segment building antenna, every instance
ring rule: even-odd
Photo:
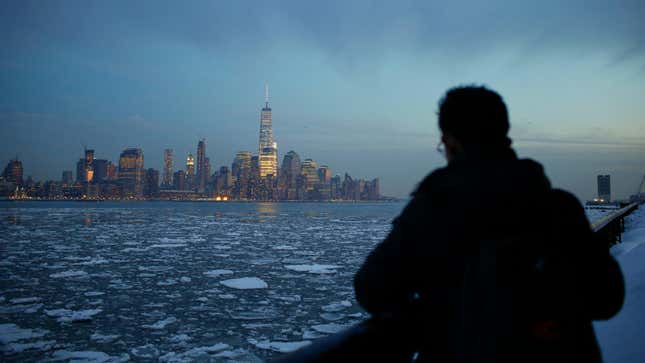
[[[268,82],[265,82],[265,104],[268,109],[269,97],[269,87]]]

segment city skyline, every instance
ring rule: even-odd
[[[35,179],[59,179],[59,170],[70,167],[66,155],[78,155],[84,142],[96,150],[98,157],[117,155],[132,144],[147,150],[148,160],[162,171],[164,149],[171,145],[177,155],[195,154],[194,141],[206,137],[212,165],[230,164],[236,150],[255,150],[257,139],[257,100],[262,98],[261,81],[271,83],[273,118],[281,121],[272,128],[279,137],[278,161],[290,150],[307,150],[307,157],[359,175],[380,175],[384,194],[405,197],[425,175],[446,162],[433,150],[439,139],[435,115],[437,101],[448,88],[463,83],[485,84],[501,93],[510,108],[512,144],[521,156],[540,160],[554,185],[574,192],[582,200],[595,196],[594,178],[598,174],[612,174],[613,193],[619,198],[633,194],[645,166],[645,114],[640,97],[645,91],[644,5],[640,2],[571,1],[564,8],[559,1],[525,2],[490,1],[485,3],[452,2],[443,4],[412,1],[389,3],[328,1],[323,4],[286,1],[277,6],[261,2],[217,3],[197,0],[188,4],[113,1],[108,3],[8,1],[1,16],[0,37],[7,50],[0,55],[0,121],[4,131],[0,137],[0,161],[7,162],[17,153]]]
[[[206,138],[199,139],[195,156],[190,152],[186,155],[185,170],[180,165],[175,173],[173,148],[163,149],[163,166],[159,169],[151,168],[145,164],[144,153],[141,147],[127,147],[121,152],[116,164],[107,159],[95,159],[95,150],[83,145],[83,155],[76,163],[76,179],[71,170],[62,170],[60,179],[32,180],[31,176],[23,178],[24,170],[22,162],[17,159],[10,161],[0,179],[1,197],[51,199],[157,199],[176,200],[197,199],[274,201],[337,200],[381,200],[379,177],[372,180],[354,179],[345,170],[343,178],[338,173],[332,178],[329,166],[325,165],[318,167],[314,160],[307,158],[301,164],[299,155],[293,149],[285,154],[282,165],[278,161],[277,144],[273,138],[272,121],[272,111],[269,105],[269,87],[265,84],[265,102],[259,114],[258,154],[245,150],[236,152],[233,162],[213,169],[206,150]]]

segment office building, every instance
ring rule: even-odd
[[[73,174],[71,170],[66,170],[62,172],[62,184],[66,186],[73,184]]]
[[[611,194],[610,175],[598,175],[597,180],[598,198],[603,202],[607,202],[607,203],[611,202]]]
[[[164,149],[164,166],[162,180],[162,188],[167,189],[172,188],[173,182],[173,149]]]
[[[139,148],[126,148],[121,154],[119,159],[118,176],[118,180],[121,185],[123,192],[123,196],[128,198],[137,197],[141,197],[143,193],[144,175],[144,159],[142,150]]]
[[[24,184],[23,175],[23,166],[22,162],[17,159],[17,157],[14,159],[9,161],[3,172],[3,176],[5,179],[7,181],[20,186]]]
[[[206,166],[205,143],[205,139],[203,139],[198,142],[197,152],[196,169],[196,174],[195,187],[199,193],[204,192],[207,181],[208,175],[208,170],[206,170]]]

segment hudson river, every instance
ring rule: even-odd
[[[257,361],[266,359],[281,351],[289,351],[367,318],[354,299],[351,278],[367,254],[389,231],[391,220],[403,209],[404,203],[254,203],[166,202],[0,202],[0,361],[86,362],[157,361],[173,362],[210,361]]]

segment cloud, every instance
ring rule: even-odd
[[[391,51],[444,56],[477,55],[508,47],[524,51],[555,51],[576,53],[601,50],[609,52],[618,62],[643,56],[645,49],[645,3],[638,0],[608,2],[599,0],[561,2],[556,0],[532,1],[456,1],[446,2],[410,1],[386,2],[363,0],[354,1],[334,0],[319,2],[287,0],[276,3],[261,1],[193,1],[186,3],[171,1],[13,1],[5,5],[1,18],[0,32],[3,43],[16,50],[37,47],[67,47],[90,48],[99,53],[112,54],[114,49],[158,43],[173,43],[195,47],[216,54],[233,50],[238,53],[246,51],[252,56],[268,48],[296,42],[301,46],[318,48],[334,61],[345,64],[349,70],[367,59],[377,61]]]

